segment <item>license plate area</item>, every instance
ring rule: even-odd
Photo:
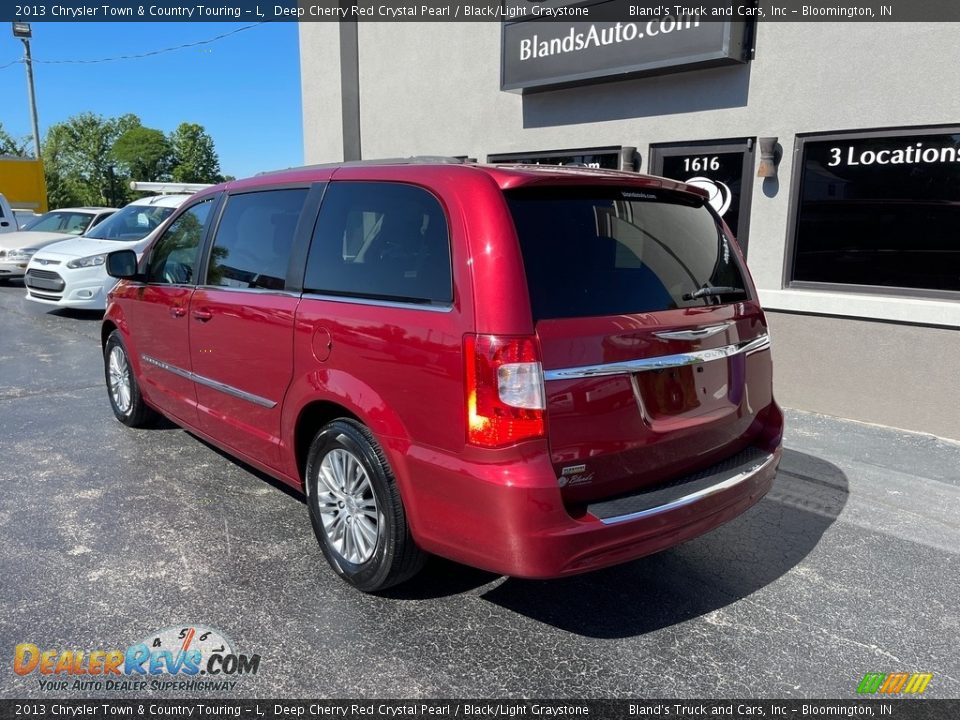
[[[54,291],[58,292],[63,290],[65,285],[63,280],[59,278],[55,279],[38,277],[28,274],[25,276],[25,283],[28,287],[43,290]]]
[[[742,363],[736,358],[714,360],[698,364],[632,373],[631,379],[637,404],[644,420],[654,426],[658,423],[670,423],[678,419],[717,415],[734,411],[739,403],[739,393],[732,386],[731,379],[739,376],[742,384],[743,372],[737,373],[735,367]]]

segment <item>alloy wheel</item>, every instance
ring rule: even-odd
[[[347,561],[353,564],[361,564],[370,559],[376,548],[380,527],[377,504],[369,477],[360,459],[347,449],[335,448],[324,456],[318,471],[317,497],[321,522],[325,533],[333,549]]]
[[[132,394],[130,368],[125,352],[121,347],[116,346],[111,349],[109,357],[109,371],[110,393],[116,407],[123,414],[129,413],[132,405]]]

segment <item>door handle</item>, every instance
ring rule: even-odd
[[[186,308],[179,306],[170,306],[170,315],[175,318],[182,317],[186,315]]]
[[[195,319],[202,322],[206,322],[213,318],[212,313],[208,310],[195,310],[191,313]]]

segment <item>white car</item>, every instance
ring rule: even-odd
[[[29,261],[24,280],[27,290],[27,299],[40,303],[85,310],[105,310],[107,301],[107,294],[116,283],[116,279],[109,277],[104,266],[106,255],[116,250],[131,249],[140,255],[154,237],[155,231],[172,212],[189,198],[189,193],[152,196],[134,201],[82,236],[50,245],[35,253]]]
[[[0,192],[0,233],[4,234],[17,231],[19,229],[18,222],[13,210],[6,199],[4,195]]]
[[[115,212],[116,208],[83,207],[60,209],[46,213],[28,225],[29,229],[6,233],[0,236],[0,280],[23,277],[30,259],[40,249],[62,240],[75,237],[96,226]]]

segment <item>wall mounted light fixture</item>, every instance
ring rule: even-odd
[[[776,178],[778,165],[781,159],[782,151],[779,149],[777,137],[760,137],[758,141],[760,153],[760,162],[757,174],[758,177],[767,178]]]

